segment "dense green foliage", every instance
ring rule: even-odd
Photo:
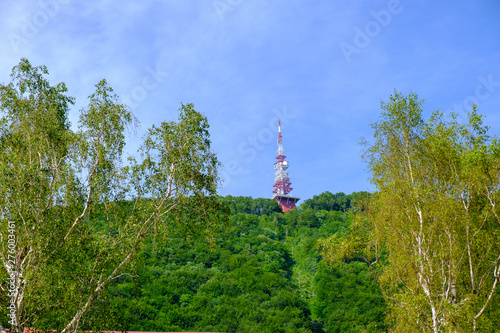
[[[386,325],[382,322],[385,315],[385,303],[381,292],[376,280],[371,271],[367,269],[367,264],[359,261],[355,261],[345,265],[336,264],[331,267],[326,265],[324,262],[320,264],[315,280],[317,298],[313,310],[320,319],[322,317],[326,332],[376,332],[385,331]]]
[[[310,325],[308,321],[309,312],[290,282],[292,259],[282,243],[278,240],[275,232],[259,227],[259,218],[253,215],[239,213],[231,217],[230,227],[219,235],[217,248],[211,251],[203,241],[183,239],[177,235],[171,235],[166,247],[158,247],[155,252],[151,247],[141,255],[144,259],[138,279],[128,278],[111,290],[113,296],[112,303],[118,304],[120,308],[127,309],[124,313],[123,322],[129,323],[128,330],[138,330],[161,331],[170,330],[270,332],[307,332]]]
[[[380,290],[367,266],[359,262],[332,267],[323,263],[317,248],[318,239],[336,233],[342,234],[348,231],[350,220],[348,213],[307,208],[294,210],[283,214],[274,200],[227,196],[220,199],[232,207],[228,225],[216,234],[216,243],[212,249],[203,239],[187,239],[173,230],[166,239],[151,239],[141,253],[141,264],[135,268],[137,277],[123,277],[110,289],[109,308],[115,309],[122,330],[249,332],[347,332],[380,331],[383,327],[385,306]],[[315,205],[315,197],[303,204]],[[343,194],[337,194],[336,198],[342,198]]]
[[[351,194],[347,195],[342,192],[337,193],[333,194],[327,191],[315,196],[311,199],[305,201],[301,206],[302,209],[310,208],[314,210],[339,211],[346,212],[355,206],[357,202],[369,196],[369,192],[355,192]]]

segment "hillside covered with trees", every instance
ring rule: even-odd
[[[141,265],[136,268],[137,278],[124,277],[111,287],[109,297],[109,304],[117,309],[118,322],[127,324],[119,328],[125,330],[143,330],[154,331],[177,330],[228,332],[352,332],[377,331],[384,327],[385,304],[380,290],[366,264],[359,261],[331,267],[323,262],[317,248],[317,239],[337,233],[341,234],[347,232],[350,221],[349,213],[340,211],[308,208],[282,213],[276,202],[269,199],[257,199],[227,196],[221,199],[231,207],[228,226],[216,234],[216,242],[212,249],[207,249],[207,243],[198,239],[187,239],[174,232],[167,237],[165,241],[150,242],[141,253]],[[305,207],[348,202],[357,195],[332,194],[327,192],[303,203]]]

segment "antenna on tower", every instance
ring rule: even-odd
[[[271,192],[275,193],[272,198],[272,199],[276,200],[281,207],[283,212],[285,212],[292,209],[296,206],[296,202],[300,200],[300,197],[292,196],[288,194],[294,189],[291,186],[291,182],[287,170],[289,165],[287,161],[285,160],[286,156],[284,155],[285,151],[283,148],[282,141],[281,124],[279,119],[278,126],[278,138],[277,143],[278,147],[276,161],[274,164],[275,173],[274,186],[273,184],[274,190]]]

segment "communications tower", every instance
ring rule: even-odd
[[[278,125],[278,141],[277,139],[278,147],[276,161],[274,165],[274,169],[276,170],[273,188],[275,189],[271,192],[275,193],[272,198],[272,199],[276,200],[281,207],[283,212],[285,212],[292,209],[296,206],[296,202],[300,200],[300,197],[292,196],[288,194],[294,189],[290,187],[291,183],[287,170],[289,165],[287,161],[285,161],[286,156],[284,155],[284,151],[282,143],[282,136],[281,132],[280,119]]]

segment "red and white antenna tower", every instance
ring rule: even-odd
[[[274,169],[276,170],[273,188],[275,189],[271,192],[275,193],[272,198],[272,199],[276,200],[281,207],[283,212],[285,212],[295,207],[296,202],[300,200],[300,197],[295,197],[288,194],[294,189],[290,187],[291,183],[287,170],[289,165],[285,158],[286,158],[282,143],[282,136],[280,122],[279,120],[278,127],[278,147],[276,161],[274,165]]]

